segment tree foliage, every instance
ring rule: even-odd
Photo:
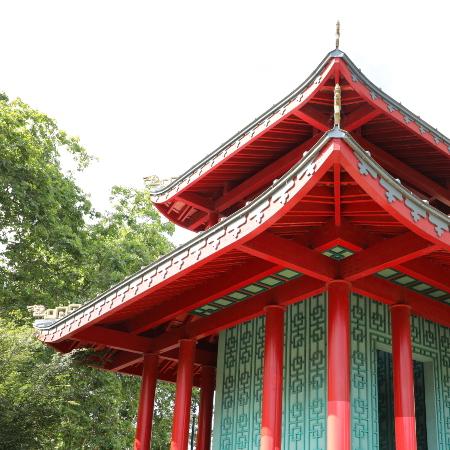
[[[113,188],[111,199],[111,210],[104,214],[96,213],[71,174],[61,170],[61,156],[69,155],[81,171],[89,162],[89,156],[76,139],[61,131],[53,120],[18,100],[11,101],[4,95],[0,95],[0,409],[0,449],[129,449],[133,440],[139,383],[136,378],[108,373],[80,365],[76,354],[61,355],[42,345],[35,337],[25,305],[42,304],[48,307],[76,302],[85,302],[173,248],[168,238],[173,232],[173,225],[163,222],[151,204],[148,189]],[[171,424],[171,410],[173,399],[173,386],[162,383],[158,387],[154,434],[154,449],[167,449]]]

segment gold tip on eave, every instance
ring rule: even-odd
[[[338,20],[336,24],[336,49],[338,49],[340,44],[340,21]]]

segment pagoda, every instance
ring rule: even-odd
[[[40,340],[62,353],[88,347],[101,369],[142,377],[134,449],[150,450],[156,380],[176,383],[171,450],[187,450],[192,386],[201,388],[197,450],[277,449],[344,450],[356,449],[441,450],[450,449],[450,180],[450,140],[374,85],[336,45],[303,84],[171,183],[154,191],[154,206],[173,223],[198,233],[194,238],[86,304],[37,312],[44,318],[35,322]]]

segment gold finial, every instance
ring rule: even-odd
[[[340,41],[340,21],[338,20],[336,24],[336,49],[340,48],[339,47]]]
[[[340,128],[341,118],[341,88],[340,86],[337,82],[334,89],[334,126],[338,128]]]

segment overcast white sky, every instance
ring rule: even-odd
[[[153,174],[165,177],[178,175],[215,148],[302,82],[333,47],[335,22],[341,20],[341,47],[374,83],[445,134],[450,136],[450,85],[449,81],[450,9],[445,1],[290,1],[191,1],[15,0],[0,0],[0,90],[12,97],[20,97],[31,105],[55,118],[63,129],[79,137],[88,151],[99,159],[78,180],[99,210],[107,208],[110,188],[115,184],[142,186],[142,177]],[[176,232],[176,243],[182,242],[191,235],[187,232]]]

